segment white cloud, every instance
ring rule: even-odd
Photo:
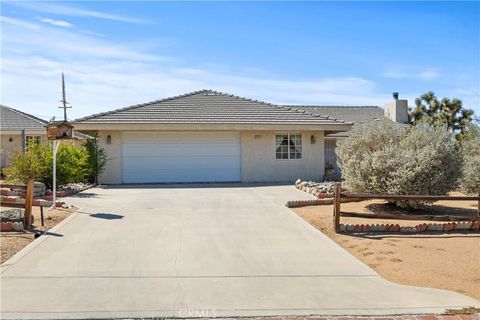
[[[4,16],[0,16],[0,21],[2,24],[6,24],[14,26],[21,27],[27,29],[38,29],[39,27],[38,25],[21,20],[20,20],[13,18]]]
[[[66,21],[58,20],[47,18],[40,18],[40,17],[36,19],[40,21],[42,21],[41,22],[55,26],[67,28],[70,28],[74,26],[74,25]]]
[[[390,70],[383,73],[382,76],[386,78],[399,79],[421,79],[425,80],[438,78],[441,75],[437,68],[430,68],[419,72],[406,72],[394,69],[395,70]]]
[[[2,76],[1,103],[19,108],[32,114],[48,119],[54,116],[61,116],[61,110],[57,108],[61,93],[60,76],[62,68],[65,72],[66,80],[67,98],[74,108],[68,111],[71,119],[113,109],[206,88],[280,104],[382,105],[386,101],[391,100],[391,94],[379,92],[375,82],[364,78],[352,76],[311,79],[277,78],[259,70],[249,73],[242,69],[240,73],[227,66],[220,68],[207,63],[195,66],[190,65],[185,61],[152,53],[150,45],[142,43],[120,43],[79,33],[75,28],[55,28],[47,25],[25,24],[21,21],[16,20],[3,31],[1,72]],[[422,93],[401,93],[408,98],[417,96]]]
[[[19,6],[30,10],[52,14],[66,16],[83,17],[87,17],[108,20],[123,22],[134,23],[149,23],[148,21],[141,19],[130,17],[128,16],[89,10],[77,7],[57,4],[45,2],[12,2],[8,4]]]

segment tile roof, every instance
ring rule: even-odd
[[[210,90],[202,90],[186,94],[106,112],[93,115],[78,119],[74,122],[83,123],[124,123],[169,124],[351,124],[341,119],[337,119],[327,116],[323,116],[291,106],[282,106]]]
[[[46,130],[45,127],[48,122],[44,120],[23,112],[0,104],[0,131],[21,131],[23,128],[27,131],[39,131]]]
[[[342,119],[353,123],[353,126],[351,130],[344,132],[340,132],[328,135],[330,137],[341,137],[348,136],[365,124],[371,121],[379,120],[384,118],[384,109],[377,106],[326,106],[304,105],[284,105],[287,107],[298,108],[315,114],[319,114],[323,116],[328,116],[335,119]],[[404,127],[409,125],[397,123],[398,126]]]

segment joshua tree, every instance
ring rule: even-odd
[[[472,123],[474,114],[473,110],[463,108],[462,101],[456,98],[451,99],[445,98],[439,100],[434,93],[435,92],[430,91],[415,99],[415,108],[410,112],[410,116],[412,124],[416,124],[420,121],[426,121],[432,124],[439,123],[447,125],[448,128],[458,133],[463,134],[468,126]]]

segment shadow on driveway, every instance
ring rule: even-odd
[[[90,214],[90,216],[96,218],[109,220],[113,220],[122,219],[124,216],[116,214],[106,213],[93,213],[95,214]]]

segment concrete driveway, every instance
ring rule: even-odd
[[[441,290],[411,287],[389,283],[284,206],[287,200],[306,199],[311,197],[291,186],[206,185],[188,186],[145,186],[92,189],[67,200],[81,209],[53,230],[57,236],[43,236],[2,266],[1,301],[2,318],[41,318],[45,319],[131,317],[215,317],[286,315],[350,315],[376,315],[442,312],[446,309],[478,305],[476,301],[460,294]]]

